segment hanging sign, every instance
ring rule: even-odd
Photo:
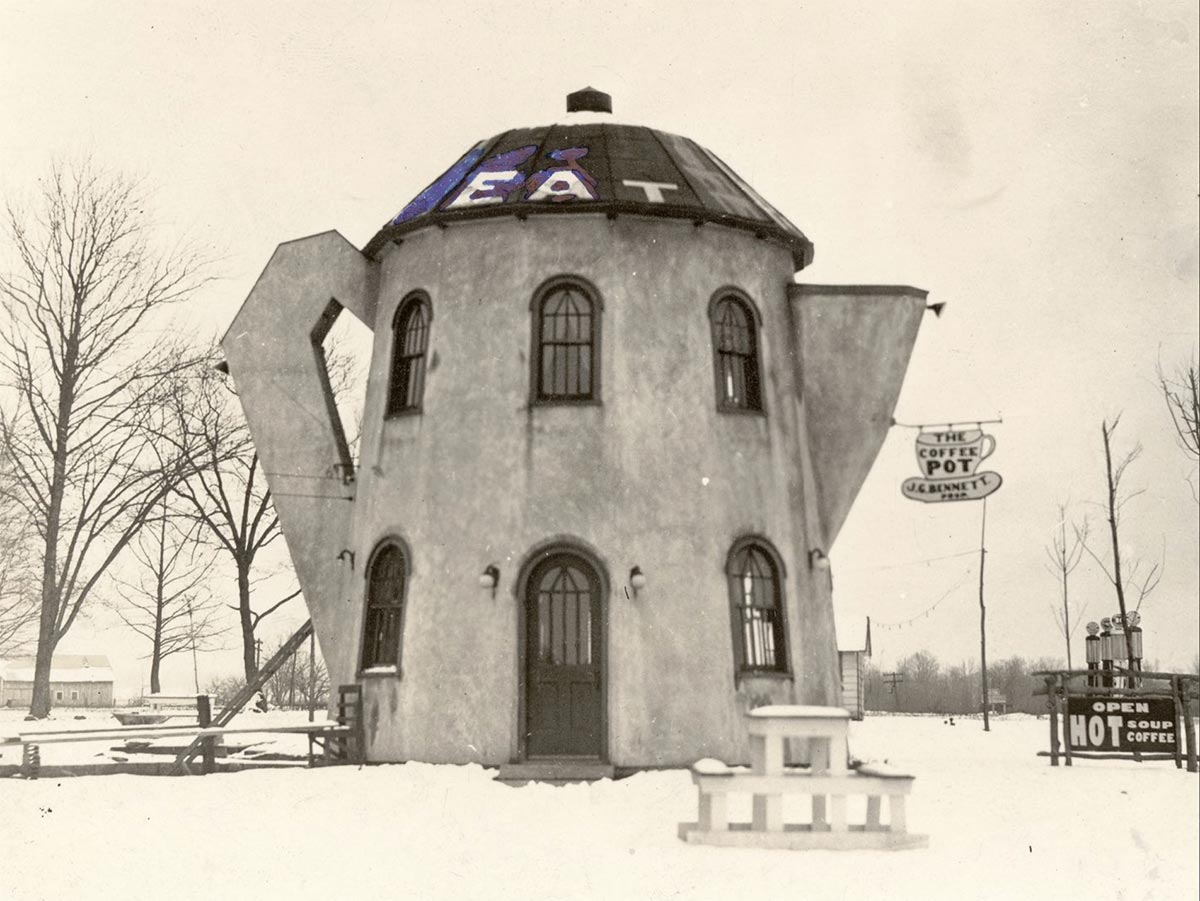
[[[983,499],[996,491],[1002,483],[1001,475],[988,471],[980,472],[979,468],[983,461],[993,453],[996,444],[993,436],[985,434],[979,429],[921,432],[916,439],[916,455],[922,476],[908,479],[902,484],[902,492],[906,498],[929,503],[935,502]]]

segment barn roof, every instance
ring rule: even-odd
[[[114,681],[113,669],[106,655],[56,655],[52,661],[50,682],[86,682],[105,683]],[[0,679],[11,682],[33,682],[36,657],[19,657],[0,661]]]
[[[689,139],[643,126],[611,123],[611,97],[587,87],[568,96],[566,122],[512,129],[478,142],[389,221],[364,249],[372,257],[386,244],[417,228],[467,219],[571,212],[624,213],[719,223],[783,243],[791,250],[797,271],[812,262],[813,246],[803,233],[740,178],[713,153]]]
[[[837,634],[837,643],[839,652],[865,653],[868,658],[872,655],[871,646],[870,616],[865,618],[865,630],[852,629],[844,631],[839,627],[841,623],[835,612],[835,627]]]

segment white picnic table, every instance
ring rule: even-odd
[[[800,705],[771,705],[753,709],[747,716],[747,729],[750,740],[752,773],[761,776],[784,776],[786,739],[791,738],[808,740],[811,774],[843,776],[847,773],[850,712],[842,708]],[[753,830],[783,832],[782,792],[753,794]],[[832,829],[835,833],[847,831],[845,795],[832,795]],[[814,830],[825,827],[826,795],[815,793],[812,797],[812,821]]]

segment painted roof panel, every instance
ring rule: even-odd
[[[635,214],[710,221],[748,230],[789,245],[798,269],[812,261],[812,245],[801,231],[710,152],[687,138],[640,126],[591,123],[513,129],[478,143],[401,210],[367,245],[366,253],[373,256],[387,242],[421,226],[475,217],[573,211]]]

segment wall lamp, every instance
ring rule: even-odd
[[[493,564],[489,564],[482,572],[479,577],[479,584],[481,589],[490,590],[492,597],[495,598],[498,586],[500,571],[497,565]]]
[[[828,570],[831,564],[827,555],[819,548],[815,548],[810,551],[809,559],[810,563],[810,568],[820,570]]]
[[[645,587],[647,583],[646,577],[639,566],[635,565],[631,569],[629,573],[629,581],[636,598],[639,591]]]
[[[940,318],[944,309],[948,305],[944,302],[940,302],[927,305],[925,309],[933,312],[936,318]]]

